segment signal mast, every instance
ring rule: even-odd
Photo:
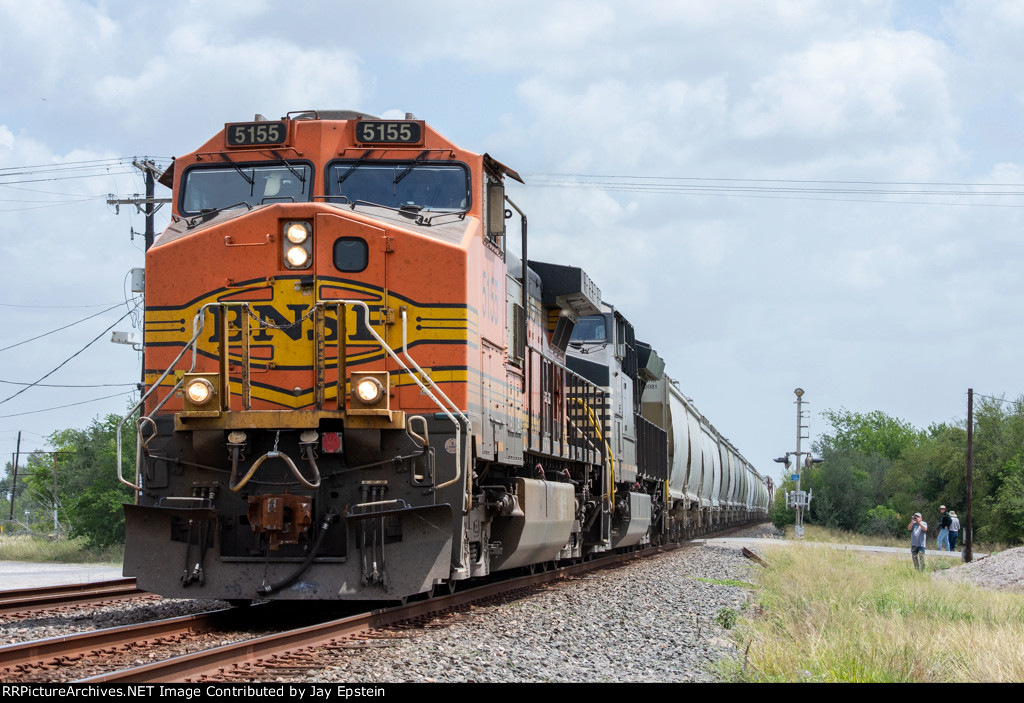
[[[796,448],[795,452],[787,452],[784,457],[774,458],[775,462],[784,464],[787,471],[793,469],[795,473],[790,474],[789,478],[795,482],[795,490],[786,492],[786,507],[796,509],[796,516],[794,530],[794,537],[802,539],[804,535],[803,522],[803,516],[805,509],[809,508],[813,491],[805,492],[800,489],[801,478],[800,467],[810,469],[813,464],[821,463],[824,459],[813,457],[811,452],[801,452],[801,440],[810,438],[802,432],[808,429],[808,425],[802,423],[809,417],[809,411],[804,411],[802,397],[804,393],[803,388],[796,388],[794,392],[796,396],[797,416]],[[801,456],[806,457],[801,462]]]

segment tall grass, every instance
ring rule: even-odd
[[[81,563],[102,563],[119,564],[123,562],[123,545],[101,549],[87,547],[85,539],[61,539],[55,540],[21,535],[0,537],[0,560],[7,561]]]
[[[823,548],[811,550],[775,545],[765,548],[768,568],[758,570],[759,604],[733,631],[740,650],[747,657],[726,674],[743,681],[888,682],[937,682],[1024,681],[1024,594],[988,592],[963,583],[931,580],[930,574],[914,571],[910,558]]]

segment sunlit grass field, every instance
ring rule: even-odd
[[[21,535],[0,537],[0,561],[83,563],[106,563],[118,565],[123,562],[123,546],[112,547],[101,550],[87,547],[84,539],[61,539],[55,540]]]
[[[753,569],[755,604],[731,631],[741,658],[724,673],[732,680],[756,682],[967,682],[1024,681],[1024,594],[992,592],[961,583],[933,579],[931,571],[915,572],[909,556],[904,556],[767,544],[764,551],[769,567]],[[938,566],[933,558],[928,567]]]

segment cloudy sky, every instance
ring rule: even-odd
[[[347,108],[390,117],[412,112],[464,147],[493,155],[526,177],[509,194],[529,214],[531,258],[582,266],[660,354],[696,404],[761,472],[779,475],[771,459],[795,446],[794,387],[806,389],[812,436],[825,429],[821,409],[882,410],[921,427],[965,416],[967,390],[1015,398],[1024,392],[1024,248],[1021,233],[1023,200],[1024,2],[1000,1],[612,0],[332,2],[0,0],[0,457],[8,460],[23,429],[23,449],[41,449],[53,429],[85,425],[98,413],[123,412],[139,374],[139,356],[129,347],[110,344],[108,328],[131,330],[126,273],[142,264],[143,217],[126,207],[117,215],[105,200],[144,191],[132,158],[152,157],[160,164],[201,144],[226,123],[310,108]],[[41,383],[88,388],[24,387],[66,362]],[[76,322],[41,339],[11,346]]]

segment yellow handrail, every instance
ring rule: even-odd
[[[610,494],[606,494],[601,498],[610,498],[611,504],[614,508],[615,490],[614,467],[614,457],[609,443],[603,436],[602,430],[592,409],[579,398],[573,398],[574,401],[582,406],[587,414],[599,440],[603,442],[605,446],[611,472],[610,490]]]

